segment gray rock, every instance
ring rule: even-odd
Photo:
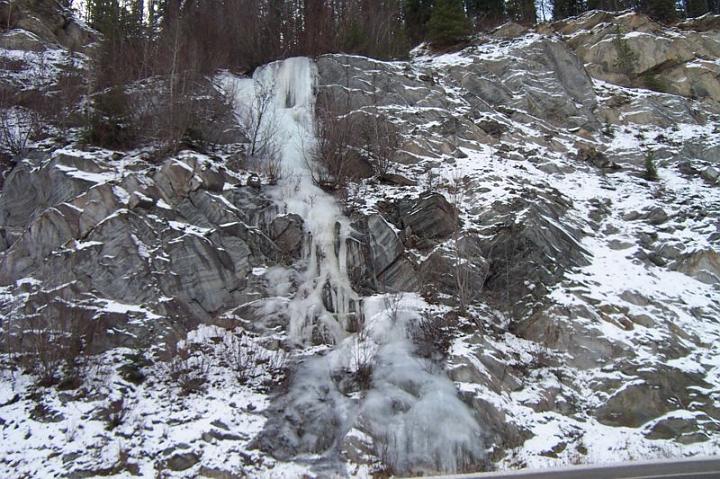
[[[303,220],[299,215],[292,214],[275,217],[270,224],[269,230],[271,239],[273,240],[283,254],[290,258],[298,259],[301,256],[305,233],[304,234]]]
[[[437,193],[425,193],[412,203],[404,202],[398,204],[399,221],[407,237],[416,237],[422,240],[438,240],[445,239],[452,235],[459,228],[459,221],[457,209],[445,199],[444,195]]]
[[[679,405],[686,405],[696,402],[700,404],[706,401],[696,389],[705,383],[701,374],[691,373],[665,366],[656,366],[652,368],[642,367],[636,372],[640,377],[622,386],[609,397],[605,403],[595,411],[595,416],[602,424],[621,427],[638,427],[653,419],[661,416],[674,409]]]
[[[702,171],[701,176],[706,180],[711,183],[715,184],[719,182],[720,176],[720,169],[714,166],[708,166]]]
[[[372,268],[376,276],[382,273],[403,254],[404,248],[398,236],[392,227],[379,215],[371,215],[367,220],[368,242],[370,253],[370,261]]]
[[[45,45],[41,39],[36,35],[28,31],[20,29],[16,29],[0,34],[0,48],[10,50],[14,50],[38,52],[46,49]]]
[[[695,278],[700,281],[709,284],[720,284],[720,254],[713,250],[702,250],[684,255],[677,260],[673,266],[674,269]]]
[[[200,460],[200,456],[194,452],[189,452],[185,453],[178,453],[174,454],[165,460],[165,464],[168,469],[175,471],[183,471],[188,469],[192,467],[197,464]]]
[[[497,203],[479,218],[479,224],[489,225],[483,230],[482,256],[490,264],[484,290],[495,300],[522,316],[524,309],[522,298],[527,296],[538,299],[543,298],[548,287],[558,282],[569,268],[586,265],[588,253],[580,244],[581,232],[564,217],[570,206],[558,191],[533,191],[517,197],[508,204]]]
[[[250,175],[247,180],[246,184],[250,187],[257,189],[261,188],[261,181],[258,175]]]
[[[417,183],[401,175],[397,174],[388,173],[379,177],[379,180],[384,183],[396,186],[416,186]]]
[[[669,218],[668,214],[660,207],[655,207],[643,215],[643,218],[653,225],[660,225],[666,222]]]

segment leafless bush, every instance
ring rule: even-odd
[[[374,354],[371,345],[368,340],[368,332],[365,326],[363,317],[360,314],[357,323],[357,332],[353,349],[352,365],[354,372],[354,379],[358,386],[362,390],[367,390],[371,386],[372,380]]]
[[[235,374],[236,378],[240,384],[245,384],[252,378],[256,376],[258,368],[257,364],[260,358],[260,353],[256,344],[252,342],[245,342],[239,337],[232,335],[225,336],[224,344],[226,352],[226,357],[231,368]]]
[[[280,154],[278,143],[278,133],[273,102],[274,83],[262,83],[256,84],[253,103],[240,108],[239,121],[244,134],[248,140],[248,148],[247,153],[250,166],[267,175],[272,183],[276,183],[282,174]],[[233,92],[229,94],[234,97]]]
[[[396,154],[400,146],[400,136],[396,127],[381,113],[366,113],[363,117],[360,123],[360,135],[362,139],[363,147],[374,167],[376,174],[381,178],[386,176],[389,172]]]
[[[37,313],[17,318],[10,318],[4,332],[4,347],[16,364],[30,373],[36,375],[40,386],[49,386],[57,384],[60,389],[75,389],[81,385],[87,372],[89,351],[95,334],[93,323],[87,325],[81,312],[71,307],[62,304],[53,306],[61,308],[58,316],[50,313],[50,307],[44,309],[42,313]]]
[[[10,107],[8,108],[0,108],[0,151],[11,156],[14,162],[16,161],[27,153],[28,144],[39,132],[41,123],[38,114],[32,110],[16,107]]]
[[[109,431],[113,430],[123,424],[129,411],[126,403],[123,398],[120,398],[115,400],[109,401],[108,405],[99,412],[102,419],[106,424],[105,428]]]
[[[180,346],[174,345],[172,353],[172,358],[168,365],[168,377],[177,384],[180,388],[182,395],[188,395],[195,392],[201,391],[207,382],[210,365],[204,352],[199,348],[195,351],[189,346]]]
[[[356,118],[345,110],[332,94],[324,94],[318,100],[314,126],[316,141],[311,150],[310,157],[307,161],[312,173],[314,182],[320,186],[329,189],[338,189],[346,185],[349,180],[358,176],[359,156],[353,145],[357,135],[356,126]]]
[[[423,357],[434,359],[443,359],[447,356],[452,343],[452,339],[449,326],[443,316],[434,315],[429,312],[425,311],[420,319],[413,323],[410,335],[419,355]]]

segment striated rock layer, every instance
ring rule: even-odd
[[[478,37],[462,51],[437,55],[418,48],[409,62],[384,62],[340,53],[270,65],[256,75],[272,74],[285,137],[304,149],[311,140],[314,98],[335,99],[349,118],[380,117],[397,130],[399,146],[384,169],[365,151],[357,152],[363,164],[377,167],[377,176],[360,175],[335,197],[312,184],[305,157],[286,145],[281,154],[289,170],[280,181],[252,170],[242,137],[209,156],[189,150],[158,160],[141,151],[117,152],[49,141],[34,145],[7,176],[0,197],[0,267],[2,334],[21,346],[3,355],[4,362],[37,346],[42,338],[78,335],[93,356],[84,387],[45,386],[26,372],[3,370],[0,403],[3,476],[67,474],[74,477],[121,473],[183,477],[367,476],[518,468],[716,453],[720,444],[719,304],[720,292],[720,121],[717,17],[707,16],[668,29],[640,15],[593,12],[531,31],[512,24]],[[36,61],[36,47],[51,48],[58,68],[69,61],[54,39],[19,23],[0,37],[0,56]],[[3,77],[4,84],[29,86],[25,69]],[[217,80],[255,88],[257,81],[223,75]],[[617,61],[620,51],[631,52],[629,61]]]

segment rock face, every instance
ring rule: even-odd
[[[690,20],[674,29],[669,29],[654,22],[642,14],[630,13],[618,16],[605,12],[590,12],[576,19],[554,23],[549,28],[562,35],[587,67],[589,74],[596,78],[629,86],[637,86],[688,97],[707,98],[720,102],[720,68],[715,60],[720,54],[720,41],[715,30],[705,30],[699,26],[703,21],[707,26],[712,20]]]
[[[595,120],[591,112],[596,102],[591,80],[580,61],[563,42],[542,38],[529,42],[519,42],[512,46],[505,55],[489,58],[484,55],[484,45],[476,47],[476,55],[470,64],[450,67],[449,74],[471,95],[466,98],[481,110],[491,107],[503,106],[512,110],[518,110],[557,124],[594,127]],[[524,72],[521,76],[517,74],[519,68]]]
[[[283,182],[273,186],[261,173],[232,167],[242,155],[243,145],[226,145],[210,156],[187,150],[152,162],[143,151],[115,152],[72,144],[37,143],[7,176],[0,197],[0,310],[3,332],[37,330],[64,333],[79,327],[90,350],[109,361],[109,371],[145,368],[146,384],[127,384],[121,375],[108,382],[148,420],[144,428],[132,424],[101,437],[79,430],[82,441],[131,441],[135,460],[150,468],[143,442],[162,443],[167,433],[151,426],[164,421],[171,437],[221,451],[214,455],[186,445],[160,450],[154,466],[187,475],[262,475],[275,468],[332,477],[383,470],[407,449],[405,469],[433,473],[441,456],[452,470],[483,467],[486,461],[509,467],[627,459],[643,454],[688,455],[713,449],[720,438],[718,392],[720,190],[720,108],[715,90],[719,20],[711,15],[667,29],[641,15],[594,12],[532,30],[511,23],[476,39],[461,51],[437,55],[417,49],[409,61],[383,62],[351,55],[322,55],[317,61],[316,92],[320,100],[333,97],[353,115],[383,114],[401,140],[387,176],[360,180],[341,191],[350,232],[335,235],[322,255],[311,254],[304,218],[285,212]],[[77,452],[64,450],[73,426],[62,415],[84,421],[74,400],[46,387],[47,402],[34,405],[37,390],[24,375],[16,403],[5,403],[16,419],[32,409],[38,421],[51,418],[61,424],[47,439],[62,455],[36,449],[1,449],[18,470],[6,475],[56,474]],[[207,391],[184,396],[191,411],[204,411],[233,425],[208,430],[207,418],[167,409],[166,399],[184,388],[160,378],[167,358],[180,362],[200,357],[166,347],[172,338],[190,343],[207,338],[197,351],[217,360],[208,374]],[[38,27],[24,12],[0,38],[0,49],[22,49],[24,62],[40,61],[40,50],[57,52],[65,44],[52,12]],[[325,307],[308,349],[291,341],[291,307],[316,294]],[[462,413],[463,424],[480,426],[459,443],[484,447],[467,457],[437,438],[458,430],[436,418],[439,411]],[[341,254],[352,290],[335,289],[307,274],[311,261],[332,261]],[[127,363],[127,349],[152,352],[156,365]],[[638,57],[632,68],[621,71],[617,53],[626,47]],[[336,307],[338,293],[350,292],[347,318]],[[648,157],[657,169],[657,181],[647,179]],[[41,466],[27,461],[28,456],[48,458]],[[16,422],[2,431],[26,431]]]
[[[369,292],[376,291],[386,292],[415,291],[418,286],[418,278],[415,266],[405,255],[405,248],[397,232],[381,215],[375,214],[355,223],[354,228],[357,233],[354,239],[355,250],[356,254],[348,256],[348,268],[350,272],[350,278],[354,285],[356,290]]]
[[[13,0],[0,2],[0,23],[10,31],[0,34],[0,47],[29,51],[36,51],[40,44],[57,43],[70,50],[81,51],[97,39],[97,33],[75,20],[69,8],[61,7],[59,3],[49,2],[40,2],[32,0]],[[32,42],[18,41],[22,38],[35,38]]]
[[[96,319],[112,316],[115,311],[145,316],[146,327],[155,331],[151,318],[166,314],[187,327],[219,312],[239,305],[246,296],[247,278],[253,266],[272,261],[291,244],[288,233],[279,236],[281,248],[263,232],[246,224],[268,204],[257,191],[245,188],[242,196],[229,189],[224,197],[220,192],[228,177],[206,157],[191,154],[179,159],[170,159],[155,172],[137,162],[134,168],[137,173],[121,174],[114,158],[92,157],[81,151],[67,151],[54,155],[30,174],[24,166],[16,168],[6,181],[0,205],[4,236],[9,246],[0,263],[0,281],[10,286],[27,277],[43,278],[42,286],[32,291],[23,307],[27,314],[44,308],[45,291],[60,288],[66,290],[67,298],[84,299]],[[123,329],[131,323],[137,327],[138,321],[128,321],[128,325],[115,324],[117,340],[126,346],[128,339],[148,340],[151,335]]]

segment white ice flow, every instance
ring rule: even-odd
[[[303,218],[306,235],[304,246],[304,260],[308,262],[295,295],[288,305],[290,321],[288,331],[290,339],[298,343],[307,342],[318,322],[336,343],[344,337],[349,315],[358,298],[352,289],[347,272],[347,239],[350,232],[350,221],[344,216],[333,196],[321,189],[313,182],[311,169],[313,148],[315,144],[314,125],[315,89],[317,82],[317,68],[309,58],[297,57],[271,63],[258,69],[250,80],[227,75],[224,79],[225,87],[235,95],[237,115],[242,120],[254,115],[261,139],[272,141],[278,149],[281,173],[278,186],[273,193],[278,203],[285,206],[286,212],[296,214]],[[269,95],[269,104],[262,115],[258,115],[258,110],[263,109],[262,97]]]
[[[351,429],[360,425],[373,437],[377,448],[385,450],[391,457],[386,458],[398,471],[457,471],[483,459],[482,430],[465,404],[457,398],[455,387],[440,368],[415,355],[414,347],[408,336],[409,323],[418,320],[423,301],[416,295],[383,295],[365,298],[361,307],[348,279],[346,242],[351,228],[334,197],[314,184],[311,171],[312,149],[315,143],[314,128],[314,109],[317,74],[315,63],[306,58],[291,58],[264,66],[256,71],[252,79],[241,79],[227,75],[224,84],[236,97],[239,120],[248,124],[247,114],[263,110],[259,129],[261,141],[272,135],[279,150],[281,171],[278,187],[268,190],[287,211],[303,217],[306,232],[304,258],[307,263],[294,297],[287,303],[290,320],[288,334],[298,344],[307,343],[318,321],[333,336],[336,346],[325,354],[307,359],[298,366],[284,406],[289,409],[307,406],[333,408],[332,416],[339,421],[326,432],[337,439],[328,452],[328,458],[335,458],[341,440]],[[359,402],[340,393],[330,376],[333,370],[352,370],[359,366],[356,361],[366,348],[374,366],[372,387],[365,398]],[[362,307],[366,321],[364,335],[346,335],[346,324],[353,304],[358,311]],[[331,401],[317,402],[318,395],[333,397]],[[262,108],[263,98],[270,99],[270,108]],[[295,437],[301,450],[304,436]],[[321,419],[327,415],[318,414],[307,420]]]

